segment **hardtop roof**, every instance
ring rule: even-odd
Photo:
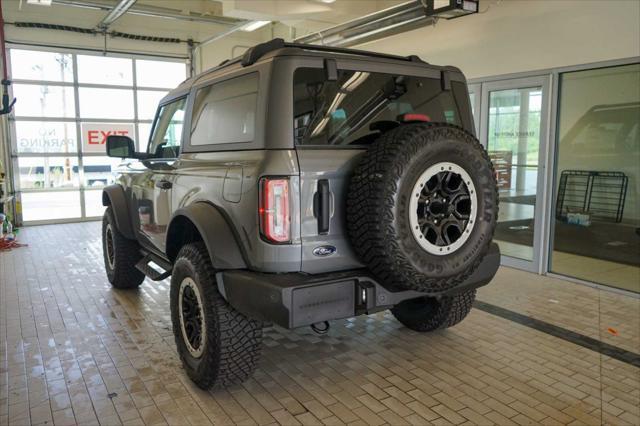
[[[201,80],[210,78],[212,74],[217,73],[221,75],[246,68],[250,68],[257,64],[280,57],[291,56],[307,56],[335,59],[360,59],[390,63],[420,66],[431,69],[445,70],[460,72],[457,68],[450,66],[438,66],[425,62],[416,55],[402,56],[361,50],[318,45],[311,45],[295,43],[288,43],[281,39],[274,39],[248,49],[243,56],[223,61],[217,66],[208,69],[184,81],[177,87],[171,91],[162,99],[161,104],[185,95],[194,84]]]

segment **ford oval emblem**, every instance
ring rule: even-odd
[[[336,251],[336,247],[329,245],[325,245],[314,248],[313,253],[315,256],[322,257],[326,257],[331,255],[335,253]]]

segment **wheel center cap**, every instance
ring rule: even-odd
[[[425,206],[428,213],[429,213],[433,216],[444,217],[448,216],[453,213],[453,206],[448,202],[442,199],[433,200]]]

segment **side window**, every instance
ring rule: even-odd
[[[191,145],[196,146],[231,143],[240,143],[253,141],[255,134],[255,126],[258,90],[258,73],[251,73],[202,88],[197,91],[193,109],[193,116],[191,128]]]
[[[182,138],[182,134],[186,101],[186,98],[183,98],[162,106],[157,115],[147,152],[155,158],[175,158],[179,156]]]

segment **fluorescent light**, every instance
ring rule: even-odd
[[[52,2],[52,0],[27,0],[27,4],[38,5],[47,6],[51,6]]]
[[[270,23],[272,21],[252,21],[246,24],[241,28],[243,31],[250,32],[254,31]]]

